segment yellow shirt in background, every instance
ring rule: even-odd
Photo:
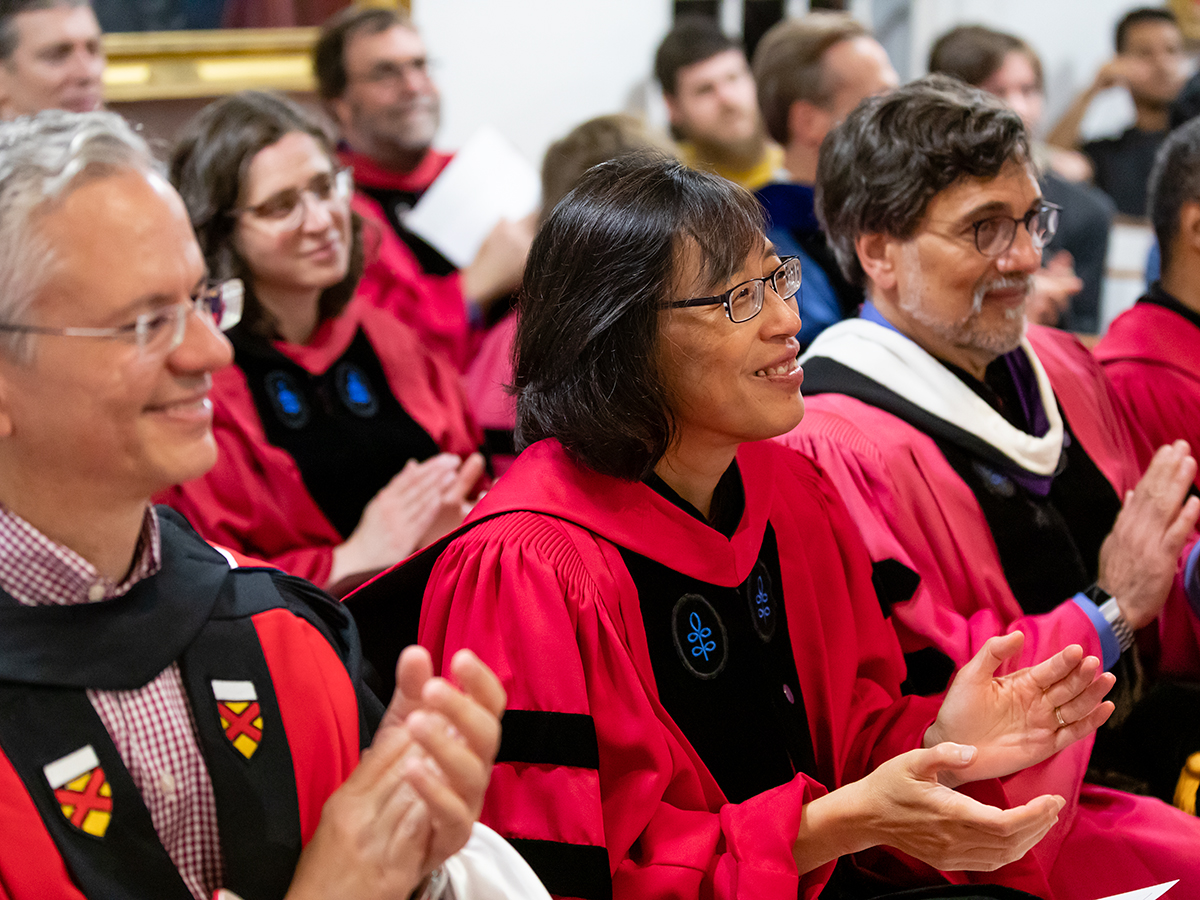
[[[754,191],[771,181],[774,175],[783,166],[783,149],[773,142],[767,142],[763,155],[757,163],[749,168],[737,170],[721,167],[708,163],[700,163],[697,158],[695,147],[688,141],[679,142],[681,157],[687,166],[710,171],[738,184],[750,191]]]

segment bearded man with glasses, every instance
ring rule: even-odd
[[[907,654],[909,694],[937,694],[988,638],[1018,630],[1025,634],[1022,665],[1076,641],[1117,671],[1121,726],[1079,742],[1041,766],[1011,777],[1005,786],[1013,803],[1047,791],[1069,799],[1057,825],[1031,855],[1046,877],[1045,897],[1068,893],[1072,878],[1103,860],[1108,891],[1127,891],[1183,872],[1200,836],[1197,820],[1154,800],[1084,782],[1086,773],[1171,798],[1187,755],[1200,745],[1195,712],[1163,676],[1194,677],[1200,633],[1196,524],[1200,501],[1186,496],[1197,466],[1183,440],[1155,451],[1120,406],[1098,365],[1073,336],[1026,322],[1025,305],[1058,216],[1040,194],[1020,117],[987,95],[943,76],[931,76],[859,106],[825,142],[818,171],[817,210],[846,277],[864,287],[868,300],[861,316],[823,331],[803,358],[807,415],[799,427],[779,440],[815,459],[838,486],[869,545],[879,596]]]

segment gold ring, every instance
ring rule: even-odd
[[[1055,707],[1054,711],[1055,717],[1057,721],[1060,728],[1068,727],[1062,716],[1060,707]]]

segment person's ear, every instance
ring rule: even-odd
[[[789,143],[815,148],[819,147],[833,124],[832,115],[824,109],[806,100],[796,100],[789,106],[787,123]]]
[[[855,242],[855,249],[860,264],[869,280],[881,291],[889,291],[895,288],[897,282],[896,263],[899,250],[898,242],[889,235],[878,233],[860,234]]]
[[[1195,256],[1200,256],[1200,200],[1190,200],[1183,203],[1180,210],[1179,231],[1176,239],[1177,243],[1182,242],[1182,249]]]
[[[668,115],[669,124],[676,128],[680,128],[680,121],[682,117],[682,113],[678,102],[674,95],[669,94],[664,91],[662,95]]]
[[[9,370],[15,364],[5,358],[0,357],[0,438],[7,438],[13,433],[13,426],[10,408],[10,399],[13,387],[9,375]]]

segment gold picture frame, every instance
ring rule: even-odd
[[[104,76],[106,102],[166,100],[221,96],[252,88],[304,93],[314,89],[310,52],[318,32],[317,27],[295,28],[239,29],[111,33],[104,36],[107,63]],[[409,10],[411,0],[377,0],[362,5]]]

